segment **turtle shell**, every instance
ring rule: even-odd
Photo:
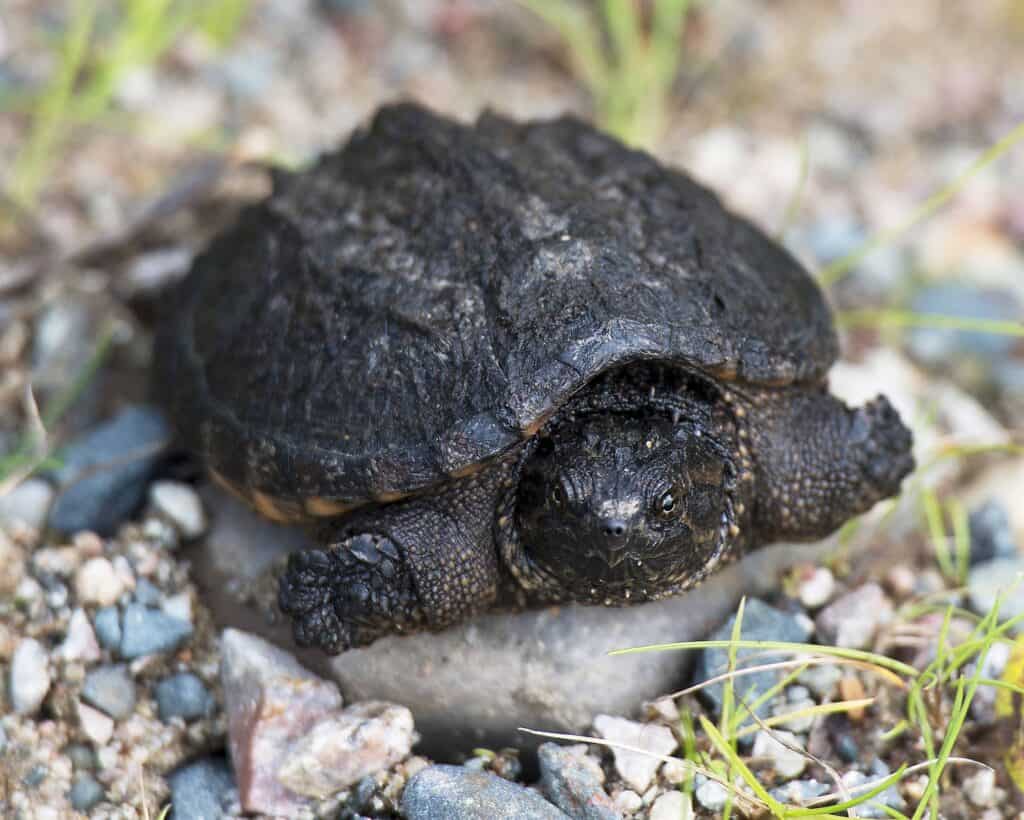
[[[717,380],[770,385],[820,381],[838,353],[832,317],[821,292],[797,260],[746,220],[726,211],[714,194],[688,177],[572,118],[521,124],[487,113],[472,127],[458,124],[409,103],[381,109],[370,127],[305,172],[284,177],[267,200],[244,211],[235,228],[215,240],[183,282],[158,336],[158,385],[181,433],[222,479],[279,519],[334,514],[368,500],[390,500],[450,477],[468,473],[531,435],[581,387],[604,370],[636,360],[665,360],[704,372]]]

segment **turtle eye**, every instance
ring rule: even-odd
[[[677,500],[674,491],[670,490],[662,494],[656,505],[657,512],[663,516],[671,515],[675,510],[677,506]]]
[[[557,507],[562,507],[565,503],[566,499],[565,492],[560,485],[555,485],[550,492],[551,502]]]

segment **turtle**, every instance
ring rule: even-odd
[[[626,605],[679,594],[743,552],[774,541],[817,540],[897,491],[913,466],[911,434],[884,395],[853,409],[828,392],[827,373],[840,352],[831,309],[811,275],[788,251],[695,180],[572,116],[521,122],[488,110],[471,123],[457,122],[410,101],[384,106],[339,149],[300,171],[278,173],[268,198],[243,210],[234,226],[208,244],[169,301],[155,340],[157,390],[184,445],[199,455],[213,478],[268,518],[307,526],[316,543],[289,556],[279,575],[277,605],[291,619],[296,642],[335,654],[391,634],[441,630],[487,611],[563,603]]]

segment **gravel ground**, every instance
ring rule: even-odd
[[[679,714],[717,716],[722,689],[641,704],[629,715],[594,715],[593,736],[646,751],[567,744],[541,746],[538,771],[514,750],[465,751],[465,766],[437,766],[415,754],[416,726],[403,704],[344,702],[337,688],[252,634],[217,630],[193,579],[185,548],[200,549],[209,528],[195,469],[172,452],[167,426],[145,399],[151,328],[165,288],[184,274],[195,251],[245,203],[267,190],[266,163],[301,164],[342,138],[384,101],[408,95],[456,116],[471,117],[489,104],[519,117],[590,111],[557,37],[515,4],[486,0],[391,0],[378,2],[262,0],[223,50],[194,33],[178,40],[159,63],[134,70],[115,89],[112,112],[80,127],[59,147],[35,212],[0,230],[0,454],[21,453],[0,476],[0,812],[13,818],[154,817],[170,802],[176,817],[250,816],[717,817],[728,793],[717,780],[687,775]],[[769,230],[781,227],[807,151],[810,172],[784,240],[814,269],[841,257],[879,229],[894,226],[1024,117],[1024,13],[1019,2],[914,0],[888,6],[789,0],[766,4],[721,0],[699,5],[688,28],[680,76],[657,154],[688,169]],[[802,564],[780,578],[776,593],[747,601],[742,635],[878,650],[922,669],[934,656],[943,616],[913,606],[922,599],[952,600],[964,608],[944,629],[951,643],[969,634],[969,613],[987,613],[1001,585],[1024,569],[1024,457],[999,454],[933,461],[942,446],[1020,441],[1024,415],[1024,343],[1011,335],[860,327],[847,333],[835,384],[851,402],[883,388],[914,422],[923,469],[901,516],[872,519],[828,565]],[[830,292],[839,310],[890,308],[1017,322],[1024,316],[1024,147],[974,177],[953,203],[909,235],[867,257]],[[870,707],[824,717],[793,717],[771,732],[754,724],[740,751],[776,798],[796,803],[873,781],[927,756],[917,734],[886,735],[904,713],[899,692],[863,670],[812,665],[757,710],[761,721],[839,699],[876,698]],[[943,817],[1020,817],[1024,802],[1002,757],[1019,722],[997,710],[995,688],[979,687],[956,752],[994,767],[953,766],[943,780]],[[31,122],[17,102],[53,71],[53,51],[43,46],[65,24],[66,4],[44,0],[7,0],[0,32],[0,156],[15,157]],[[921,485],[960,501],[969,516],[970,568],[962,594],[939,571],[918,507]],[[880,794],[878,802],[912,814],[928,782],[923,771]],[[1003,675],[1012,646],[998,642],[985,660],[984,678]],[[51,461],[23,448],[24,434],[44,421]],[[778,680],[773,672],[736,684],[747,700]],[[725,656],[708,651],[698,660],[697,679],[717,673]],[[1024,612],[1019,593],[1002,606],[1006,617]],[[877,806],[856,816],[886,816]]]

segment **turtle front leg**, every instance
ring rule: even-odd
[[[879,500],[898,494],[902,479],[913,470],[912,436],[884,395],[854,410],[822,389],[794,388],[761,391],[734,400],[741,422],[741,456],[753,468],[747,471],[747,479],[753,483],[753,526],[757,542],[779,540],[812,540],[828,535],[852,517],[869,509]]]
[[[320,536],[326,547],[293,554],[279,584],[279,607],[293,620],[293,632],[298,645],[318,647],[332,654],[368,644],[388,634],[440,630],[486,609],[496,599],[499,575],[492,531],[496,498],[501,480],[494,467],[454,483],[436,494],[393,502],[326,526]]]

